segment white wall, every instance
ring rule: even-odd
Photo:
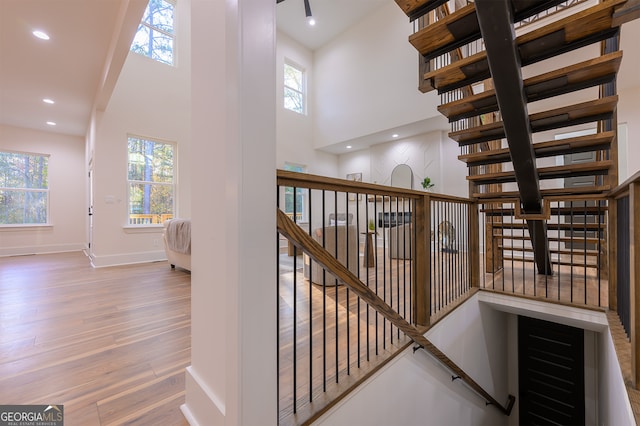
[[[276,158],[278,168],[283,168],[286,162],[306,166],[307,173],[333,177],[337,177],[337,156],[314,149],[314,136],[313,127],[315,110],[315,76],[313,56],[312,52],[282,32],[277,32],[276,64],[276,99],[277,135]],[[307,83],[307,114],[301,114],[285,109],[283,105],[283,66],[286,60],[291,61],[305,71]]]
[[[423,94],[418,91],[418,59],[416,51],[407,40],[412,31],[412,26],[399,7],[393,2],[388,2],[345,32],[315,52],[315,88],[316,98],[315,147],[319,148],[402,125],[423,120],[438,115],[436,107],[438,99],[435,93]]]
[[[640,137],[640,86],[637,87],[624,89],[619,92],[618,115],[618,122],[626,125],[625,144],[628,151],[622,150],[619,153],[619,160],[624,163],[623,172],[626,167],[626,173],[620,175],[620,183],[629,177],[640,171],[640,161],[637,160],[640,158],[640,144],[637,142]]]
[[[41,154],[49,154],[49,189],[50,207],[49,216],[50,226],[40,226],[0,228],[0,256],[82,250],[86,247],[87,211],[88,206],[86,191],[88,179],[86,172],[84,139],[79,137],[38,131],[4,125],[0,125],[0,150],[5,150]]]
[[[601,333],[598,337],[598,349],[599,367],[598,371],[599,417],[599,425],[635,425],[635,419],[629,401],[629,396],[626,389],[611,335],[609,331]]]
[[[410,166],[414,175],[413,189],[422,190],[421,183],[424,178],[428,176],[435,184],[433,192],[464,197],[468,197],[468,185],[466,179],[467,169],[465,164],[458,160],[459,150],[457,143],[447,137],[444,131],[435,131],[386,143],[375,145],[367,149],[345,154],[339,156],[339,177],[344,178],[348,173],[363,172],[363,182],[377,183],[383,185],[391,185],[391,172],[398,164],[406,164]]]
[[[177,143],[177,170],[176,217],[191,217],[191,184],[190,75],[191,61],[189,24],[190,20],[189,2],[177,2],[176,19],[176,66],[170,66],[133,53],[129,53],[106,110],[96,115],[93,145],[94,175],[94,235],[92,247],[94,266],[100,266],[151,261],[166,258],[161,242],[161,226],[154,228],[128,228],[127,183],[127,138],[129,134]]]
[[[414,425],[420,423],[438,425],[506,425],[507,417],[494,407],[485,405],[485,401],[458,380],[452,381],[450,372],[421,350],[414,353],[410,347],[316,422],[319,425]],[[432,342],[499,401],[507,401],[507,328],[506,314],[480,305],[475,295],[425,334]]]

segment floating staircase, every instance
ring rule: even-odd
[[[474,2],[433,0],[395,0],[418,28],[408,39],[421,56],[421,91],[436,90],[441,97],[439,112],[448,118],[452,129],[448,136],[461,146],[460,159],[469,167],[470,196],[482,202],[487,232],[485,272],[495,273],[510,261],[535,262],[539,274],[551,275],[562,266],[599,268],[605,261],[607,205],[602,196],[617,184],[616,107],[615,79],[622,60],[622,52],[617,50],[621,20],[616,17],[626,0],[590,1],[573,8],[566,2],[547,0],[478,0]],[[557,67],[558,61],[546,60],[586,47],[579,53],[598,51],[594,56],[568,66]],[[596,129],[591,135],[580,134],[564,139],[545,140],[539,133],[551,130],[567,134],[581,125]],[[529,104],[551,98],[552,108],[529,114]],[[535,69],[547,68],[533,77],[523,78],[523,68],[538,62]],[[564,9],[562,16],[549,13],[551,8]],[[550,15],[543,20],[534,20],[539,13]],[[534,21],[535,25],[523,25],[523,20]]]

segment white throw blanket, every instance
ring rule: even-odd
[[[173,219],[168,222],[166,230],[166,236],[168,248],[173,251],[184,254],[190,254],[191,248],[191,219]]]

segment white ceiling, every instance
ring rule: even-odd
[[[375,10],[391,0],[309,0],[311,10],[316,23],[315,27],[309,26],[306,20],[304,4],[304,0],[286,0],[276,5],[277,28],[281,31],[299,42],[304,46],[312,50],[319,48]]]
[[[122,42],[122,34],[126,38],[134,33],[146,5],[146,0],[0,0],[0,123],[20,127],[85,137],[93,107],[103,107],[106,102],[105,94],[110,92],[129,47],[130,40]],[[50,40],[41,40],[32,35],[32,30],[43,30],[50,36]],[[44,104],[42,98],[49,98],[55,101],[54,105]],[[55,126],[46,125],[47,121],[56,122]]]
[[[131,38],[136,29],[147,2],[146,0],[0,0],[0,124],[78,136],[86,136],[93,107],[104,108],[128,51]],[[312,28],[307,26],[303,0],[286,0],[276,6],[278,28],[311,49],[321,46],[387,0],[310,0],[311,9],[318,24]],[[47,41],[35,38],[31,32],[37,29],[47,32],[51,38]],[[55,100],[55,105],[44,104],[43,97]],[[47,120],[55,122],[55,126],[46,125]]]
[[[86,136],[92,108],[104,108],[128,51],[130,42],[146,5],[146,0],[0,0],[0,124],[80,136]],[[309,27],[306,22],[303,0],[286,0],[276,6],[278,28],[312,50],[322,46],[389,0],[310,0],[311,9],[317,21],[316,27]],[[640,19],[623,27],[623,48],[627,48],[619,76],[619,88],[636,87],[640,84],[636,73],[640,66],[640,50],[634,44],[640,37]],[[51,39],[47,41],[37,39],[31,34],[37,28],[49,33]],[[51,98],[57,102],[53,105],[42,103],[42,98]],[[55,121],[57,126],[47,126],[46,121]],[[367,145],[369,141],[362,140],[357,142]]]

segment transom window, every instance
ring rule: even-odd
[[[303,69],[290,63],[284,63],[284,107],[289,110],[302,114],[306,114],[306,101],[305,96],[306,88],[305,73]]]
[[[0,152],[0,225],[25,225],[48,224],[48,218],[49,204],[48,169],[49,155],[9,152]]]
[[[174,216],[175,168],[175,147],[173,143],[162,142],[131,136],[128,139],[128,183],[129,187],[128,196],[129,216],[128,221],[129,225],[157,225]]]
[[[146,56],[163,63],[174,65],[174,47],[175,43],[174,20],[174,14],[175,2],[168,0],[149,0],[148,4],[131,46],[131,51]]]

